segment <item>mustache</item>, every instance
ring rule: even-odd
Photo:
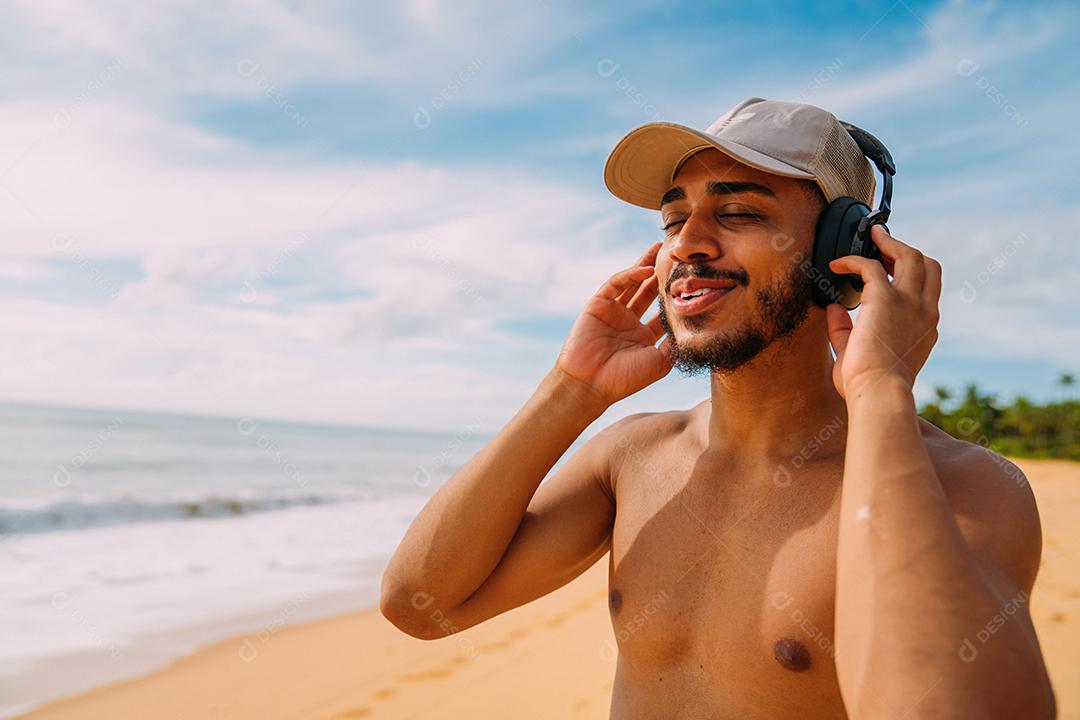
[[[681,263],[675,266],[666,283],[665,289],[667,296],[671,295],[671,285],[677,280],[685,278],[716,279],[729,280],[745,286],[748,282],[748,274],[742,269],[715,268],[703,261],[695,263]]]

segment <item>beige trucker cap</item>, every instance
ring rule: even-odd
[[[787,177],[815,180],[829,202],[843,196],[851,196],[872,207],[875,184],[873,167],[850,135],[833,114],[810,104],[767,100],[751,96],[729,110],[704,131],[669,122],[653,122],[637,127],[620,140],[609,156],[604,171],[605,184],[614,195],[632,204],[650,209],[659,209],[662,196],[672,186],[674,176],[685,161],[696,152],[713,146],[740,162],[763,171]]]

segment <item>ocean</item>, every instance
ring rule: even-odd
[[[152,670],[209,642],[251,632],[258,642],[284,624],[375,606],[380,572],[408,525],[430,494],[491,438],[466,422],[459,432],[447,434],[267,421],[1,404],[0,409],[0,626],[0,717],[9,717],[43,702]],[[249,642],[236,648],[240,662],[257,650]]]

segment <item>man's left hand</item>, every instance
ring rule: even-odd
[[[856,395],[883,380],[899,379],[911,388],[938,337],[939,301],[941,290],[941,266],[939,262],[891,236],[881,224],[871,227],[871,238],[881,251],[883,262],[854,255],[834,259],[829,266],[834,272],[859,274],[864,284],[858,320],[854,327],[850,316],[843,306],[833,303],[826,308],[829,339],[837,356],[833,372],[833,380],[839,394],[846,399],[851,394]]]

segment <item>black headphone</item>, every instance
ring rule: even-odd
[[[812,284],[814,301],[820,308],[836,301],[849,310],[859,306],[863,284],[860,276],[853,274],[836,274],[828,267],[831,260],[848,255],[856,255],[881,261],[880,251],[871,238],[871,226],[878,224],[885,225],[891,211],[892,186],[896,168],[892,158],[885,145],[868,132],[849,123],[840,121],[866,157],[874,163],[883,176],[883,191],[878,208],[872,212],[865,203],[855,198],[846,196],[835,199],[822,212],[816,224],[812,263]]]

